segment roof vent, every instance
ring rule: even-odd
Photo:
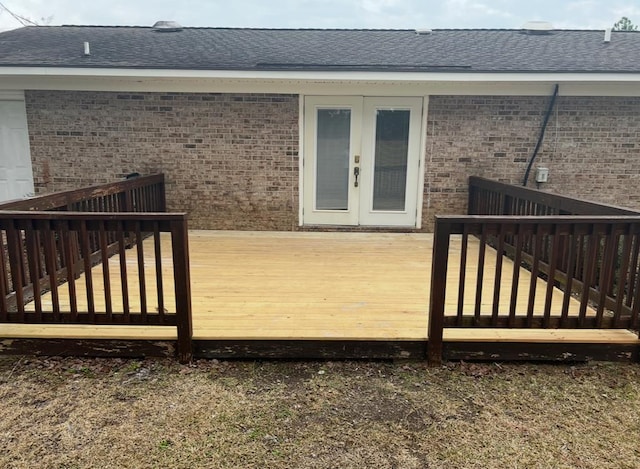
[[[551,23],[544,21],[530,21],[521,26],[525,33],[535,35],[541,35],[548,34],[554,29]]]
[[[605,30],[604,39],[604,43],[610,43],[611,39],[612,28],[606,28]]]
[[[432,33],[432,29],[422,28],[420,29],[415,29],[415,33],[418,35],[429,35]]]
[[[178,23],[174,21],[158,21],[153,25],[152,30],[156,32],[177,32],[182,31],[183,27]]]

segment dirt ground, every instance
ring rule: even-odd
[[[495,468],[640,468],[640,364],[551,365],[529,364],[450,364],[433,370],[418,362],[234,362],[200,361],[185,367],[169,360],[143,360],[0,357],[0,468]]]

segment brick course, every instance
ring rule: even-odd
[[[466,213],[467,179],[471,174],[521,185],[528,161],[537,140],[541,124],[549,102],[548,97],[433,96],[429,100],[426,147],[426,166],[423,217],[428,228],[432,229],[434,214]],[[541,185],[541,189],[562,194],[640,209],[640,191],[633,190],[640,184],[640,98],[616,97],[558,97],[546,131],[545,138],[529,178],[529,187],[537,187],[534,181],[535,167],[540,166],[549,167],[549,182]]]
[[[214,229],[298,230],[298,95],[264,94],[143,93],[27,91],[26,99],[36,192],[49,192],[120,179],[130,172],[150,173],[164,172],[167,176],[169,209],[190,212],[191,228]],[[434,214],[465,214],[468,176],[476,175],[520,184],[550,98],[546,97],[430,96],[428,113],[423,214],[423,231],[432,230]],[[550,168],[550,180],[542,189],[640,209],[640,191],[633,190],[640,184],[640,98],[596,97],[559,97],[530,181],[531,188],[536,165]]]
[[[75,92],[27,91],[26,101],[36,192],[44,193],[117,180],[132,172],[147,174],[162,172],[166,174],[168,210],[190,212],[190,227],[204,229],[244,229],[289,230],[298,223],[298,95]]]

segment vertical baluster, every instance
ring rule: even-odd
[[[149,212],[152,211],[153,203],[153,201],[150,189],[147,185],[144,189],[145,193],[146,200],[145,207],[145,211]]]
[[[124,233],[125,228],[123,222],[119,222],[117,234],[118,240],[118,247],[120,266],[121,282],[124,318],[126,323],[130,323],[130,312],[129,299],[128,282],[126,260],[125,238]]]
[[[89,319],[91,322],[95,322],[95,304],[93,286],[91,252],[92,252],[91,245],[91,239],[88,232],[86,220],[81,220],[80,223],[79,235],[80,241],[80,248],[85,274],[85,281],[87,302],[87,306],[89,315]]]
[[[136,190],[138,204],[137,211],[142,212],[148,212],[146,205],[145,195],[144,192],[144,188],[139,186]]]
[[[475,301],[474,317],[476,322],[480,319],[481,313],[482,290],[483,284],[484,268],[486,247],[487,235],[487,224],[483,222],[482,226],[480,243],[479,247],[478,264],[477,277]]]
[[[583,278],[584,260],[587,254],[585,250],[586,247],[585,242],[585,236],[581,234],[578,237],[578,245],[577,252],[578,254],[576,258],[576,263],[574,275],[575,278]]]
[[[40,267],[40,248],[36,234],[35,227],[31,222],[31,226],[26,231],[27,260],[30,274],[30,280],[33,290],[35,310],[37,321],[42,321],[42,301],[41,296]]]
[[[514,232],[514,236],[516,241],[515,246],[515,252],[513,270],[512,283],[509,310],[509,326],[514,328],[515,324],[518,291],[519,283],[519,279],[521,267],[523,246],[524,228],[522,224],[517,224]]]
[[[597,225],[592,224],[589,234],[585,235],[589,238],[587,239],[584,274],[582,279],[583,283],[583,290],[580,298],[579,321],[579,326],[584,328],[586,316],[586,311],[589,303],[590,291],[594,276],[598,253],[599,237],[597,230]]]
[[[161,252],[161,242],[158,222],[157,221],[153,223],[154,248],[156,268],[157,297],[158,303],[158,308],[160,323],[164,323],[165,308],[163,282]]]
[[[462,322],[464,311],[464,301],[465,283],[467,263],[468,243],[469,229],[468,224],[464,224],[461,243],[461,250],[459,274],[459,284],[457,306],[457,319],[456,319],[458,326],[462,326]]]
[[[500,297],[502,277],[502,271],[504,255],[504,250],[506,227],[505,223],[500,223],[498,234],[498,239],[496,251],[496,261],[494,285],[492,311],[492,326],[496,327],[498,324],[500,301]]]
[[[106,228],[104,221],[99,221],[99,232],[100,248],[103,279],[106,313],[106,317],[109,323],[111,323],[113,310],[112,305],[112,300],[110,280],[108,258],[108,244]]]
[[[548,329],[550,325],[551,310],[554,290],[555,288],[555,276],[560,255],[560,251],[562,243],[560,231],[560,227],[557,225],[552,225],[552,227],[547,238],[551,244],[551,254],[549,263],[544,310],[543,327]]]
[[[569,245],[566,271],[566,281],[563,296],[561,315],[561,325],[566,327],[567,321],[568,321],[570,301],[572,297],[572,285],[575,273],[576,257],[581,257],[581,254],[576,254],[577,237],[582,237],[576,234],[575,224],[574,226],[573,224],[567,237]]]
[[[50,291],[52,302],[53,315],[56,322],[60,320],[60,304],[58,288],[57,273],[57,261],[58,255],[56,246],[56,242],[54,238],[54,231],[53,222],[47,220],[43,225],[43,244],[45,256],[45,261],[49,282]]]
[[[144,323],[146,323],[148,310],[147,308],[146,277],[144,261],[143,237],[141,232],[140,221],[135,221],[135,235],[137,256],[138,268],[139,286],[142,318]]]
[[[150,187],[149,185],[150,202],[149,211],[153,212],[157,212],[157,200],[156,187],[155,185],[151,185]]]
[[[534,230],[532,241],[534,245],[529,291],[527,313],[527,327],[532,327],[533,323],[535,300],[537,289],[537,285],[539,273],[539,265],[542,247],[542,231],[540,225],[536,223]]]
[[[66,267],[66,274],[68,287],[71,312],[71,317],[73,321],[77,320],[78,309],[77,308],[77,303],[74,265],[72,251],[72,239],[70,228],[68,222],[59,222],[58,226],[61,234],[62,242],[62,255],[64,256]]]
[[[125,190],[127,191],[123,192],[121,203],[122,201],[122,204],[121,211],[126,212],[133,212],[134,210],[134,204],[131,190]]]

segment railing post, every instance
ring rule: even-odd
[[[504,192],[503,195],[503,200],[502,215],[509,216],[514,214],[513,211],[513,197]]]
[[[467,213],[469,215],[473,215],[477,213],[477,202],[478,192],[477,188],[473,183],[473,178],[469,178],[468,190]]]
[[[160,193],[159,196],[160,212],[166,212],[166,183],[164,174],[161,174],[161,181],[159,184]]]
[[[192,357],[192,321],[190,275],[188,243],[188,234],[186,214],[183,219],[179,221],[171,222],[172,252],[176,303],[177,325],[177,348],[178,358],[181,363],[187,363],[191,361]]]
[[[430,366],[439,366],[442,362],[443,340],[444,316],[448,260],[451,225],[448,221],[436,217],[435,221],[430,293],[429,326],[429,331],[427,347],[427,358]]]
[[[132,189],[125,189],[124,191],[118,194],[120,205],[119,203],[120,208],[120,212],[134,212],[133,202],[132,197]]]

